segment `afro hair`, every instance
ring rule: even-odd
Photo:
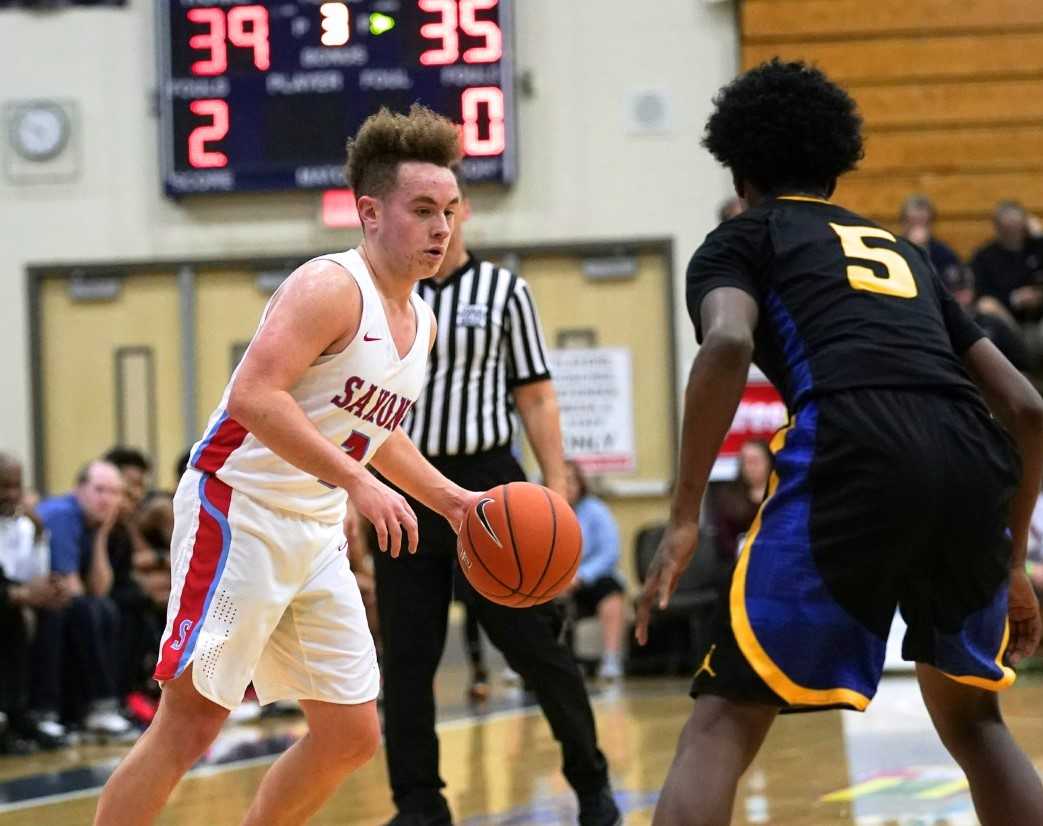
[[[775,58],[744,73],[720,90],[714,99],[715,110],[708,119],[702,143],[720,163],[731,170],[736,181],[750,181],[764,194],[776,194],[786,191],[831,192],[837,178],[855,167],[863,156],[862,119],[852,98],[818,69],[801,62],[784,62]]]

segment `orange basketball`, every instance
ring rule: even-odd
[[[464,519],[457,550],[460,565],[471,585],[486,598],[501,605],[522,608],[548,602],[566,588],[575,576],[581,557],[581,532],[576,516],[564,498],[544,486],[523,482],[514,482],[494,488],[484,493]]]

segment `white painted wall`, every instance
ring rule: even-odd
[[[468,238],[477,245],[668,236],[676,241],[677,296],[683,297],[683,272],[690,253],[714,223],[717,204],[729,193],[729,181],[697,143],[715,90],[735,73],[738,49],[733,4],[699,0],[516,0],[517,65],[532,75],[534,95],[519,98],[520,176],[510,191],[478,195]],[[0,105],[28,98],[65,98],[77,101],[80,113],[81,175],[74,183],[14,185],[0,174],[0,336],[7,368],[0,371],[0,448],[31,458],[31,422],[25,268],[32,264],[284,254],[346,247],[357,239],[320,226],[317,193],[235,197],[175,204],[160,195],[157,126],[149,102],[155,78],[153,3],[133,0],[123,9],[70,9],[47,13],[0,11]],[[663,88],[672,98],[672,130],[666,134],[639,137],[627,133],[626,93],[641,88]],[[680,382],[696,347],[682,302],[677,308]],[[9,153],[5,135],[0,135],[1,152]]]

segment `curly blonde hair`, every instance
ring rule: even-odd
[[[345,174],[357,197],[365,195],[383,197],[396,183],[399,164],[410,161],[424,162],[449,168],[460,158],[459,134],[456,126],[446,118],[419,104],[413,104],[408,114],[395,113],[383,107],[375,114],[367,118],[354,138],[349,140],[347,146],[348,157]]]

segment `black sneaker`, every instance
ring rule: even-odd
[[[620,826],[623,822],[622,815],[613,797],[610,789],[606,787],[598,792],[579,796],[579,826]]]

